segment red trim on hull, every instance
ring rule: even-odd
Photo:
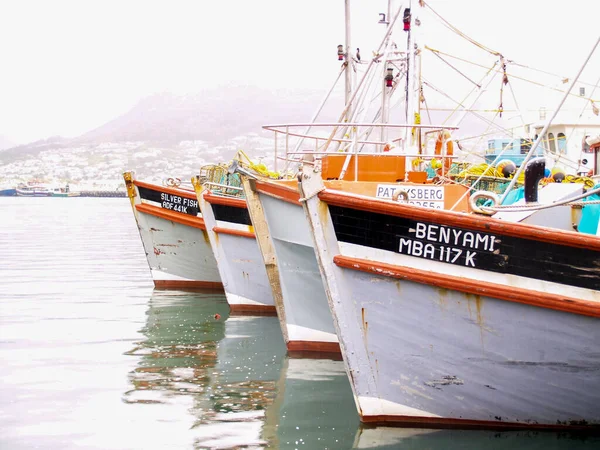
[[[561,245],[583,248],[600,252],[600,238],[592,235],[567,231],[520,223],[507,222],[487,216],[483,217],[473,214],[467,214],[444,210],[437,210],[417,207],[399,203],[349,194],[344,192],[326,189],[318,194],[319,199],[328,204],[416,220],[428,221],[440,225],[464,227],[474,230],[529,239]]]
[[[291,352],[307,352],[328,353],[341,354],[340,346],[338,342],[327,342],[305,341],[289,341],[287,344],[287,349]]]
[[[230,304],[230,310],[233,315],[259,315],[276,316],[277,314],[276,309],[274,305],[268,305],[246,304]]]
[[[202,230],[206,230],[204,219],[199,217],[167,210],[153,205],[143,203],[141,204],[136,204],[135,207],[137,211],[167,220],[178,223],[183,225],[201,229]]]
[[[168,193],[178,196],[183,197],[190,199],[197,200],[197,197],[194,191],[180,188],[169,187],[157,185],[141,181],[135,180],[132,183],[136,186],[145,188],[157,191]]]
[[[600,425],[597,424],[585,425],[578,421],[573,421],[573,424],[548,424],[512,422],[492,421],[461,419],[434,417],[403,416],[383,415],[364,416],[360,415],[361,422],[382,426],[382,425],[403,427],[426,428],[461,429],[478,429],[501,430],[542,430],[585,431],[597,433],[600,431]]]
[[[154,280],[154,284],[156,289],[170,289],[193,290],[218,290],[223,291],[223,286],[221,282],[202,281],[188,280]]]
[[[296,205],[301,205],[300,200],[299,202],[300,196],[298,190],[287,186],[274,183],[257,180],[255,182],[256,190],[261,193],[271,196]]]
[[[212,230],[213,232],[221,234],[226,234],[244,237],[255,239],[256,238],[255,233],[241,230],[233,229],[215,226]]]
[[[212,194],[207,190],[203,195],[206,202],[213,204],[218,204],[222,205],[235,207],[240,208],[247,209],[247,204],[245,200],[237,198],[221,196]]]
[[[333,258],[333,263],[340,267],[425,284],[445,289],[457,291],[475,295],[480,295],[523,304],[570,313],[600,318],[600,302],[589,301],[560,295],[535,291],[460,277],[378,262],[338,255]]]

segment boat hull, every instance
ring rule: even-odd
[[[281,310],[279,316],[288,351],[295,352],[340,353],[339,344],[324,288],[306,218],[297,192],[283,186],[256,182],[254,191],[246,187],[246,195],[255,227],[264,220],[267,230],[257,230],[257,239],[265,241],[260,245],[266,265],[272,258],[277,280],[272,285],[281,299]],[[264,250],[271,247],[274,255],[266,255]]]
[[[203,220],[193,207],[196,202],[194,193],[132,180],[128,185],[128,192],[133,192],[134,196],[130,197],[134,214],[155,287],[161,289],[222,289],[222,284]],[[187,212],[179,212],[172,208],[179,202],[189,204]],[[175,200],[160,202],[161,196],[166,199]]]
[[[310,352],[326,352],[339,353],[339,343],[318,264],[308,222],[300,201],[297,186],[293,184],[258,180],[251,183],[245,178],[244,187],[254,226],[259,228],[262,221],[266,222],[263,230],[257,229],[257,235],[267,270],[273,270],[271,283],[276,298],[281,298],[282,305],[279,314],[289,351]],[[374,197],[391,197],[396,189],[405,189],[413,199],[434,208],[449,208],[456,204],[459,210],[467,210],[467,202],[460,198],[466,189],[461,186],[443,187],[393,183],[328,181],[327,184],[344,190]],[[417,194],[418,190],[436,193],[440,197],[435,201],[422,202]]]
[[[7,189],[0,189],[0,196],[16,196],[17,194],[17,192],[15,188],[9,188]]]
[[[543,279],[568,257],[575,261],[579,255],[597,259],[598,242],[591,243],[592,250],[582,248],[586,240],[561,231],[572,247],[556,248],[561,258],[536,261],[550,242],[553,231],[526,225],[504,224],[441,211],[437,212],[325,190],[317,183],[303,183],[304,203],[349,377],[362,421],[409,426],[476,428],[597,428],[600,424],[600,356],[594,343],[600,341],[600,296],[593,277],[581,265],[560,266],[569,285]],[[463,258],[451,263],[460,250],[440,251],[441,227],[450,224],[464,226],[463,231],[471,229],[467,246],[478,251],[461,250]],[[523,234],[520,260],[506,249],[515,230]],[[521,261],[523,275],[509,273],[511,269],[490,264],[498,259],[502,261]],[[408,239],[403,233],[426,240],[406,251]],[[447,218],[424,229],[419,219]],[[527,251],[530,241],[538,243],[539,253]],[[490,229],[488,239],[481,229]],[[408,221],[405,228],[398,225]]]
[[[47,197],[51,196],[51,192],[49,190],[43,189],[42,190],[36,189],[30,188],[32,189],[24,189],[16,188],[16,194],[17,196],[28,197]]]
[[[206,226],[208,236],[216,261],[227,299],[232,311],[253,313],[276,314],[275,304],[269,282],[247,209],[245,200],[214,195],[201,191],[198,195],[198,200]]]
[[[586,423],[600,424],[600,357],[593,342],[600,342],[600,329],[597,318],[589,317],[476,295],[339,266],[338,280],[344,283],[348,296],[341,299],[344,314],[352,316],[357,323],[345,338],[352,342],[351,347],[362,346],[367,357],[354,362],[363,372],[366,365],[376,383],[370,387],[367,379],[356,376],[356,394],[363,422],[396,422],[405,424],[454,425],[494,426],[541,425],[580,425]],[[342,249],[342,253],[354,253],[360,249]]]

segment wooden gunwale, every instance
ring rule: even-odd
[[[215,226],[212,230],[213,232],[221,234],[225,234],[244,237],[249,238],[255,239],[256,238],[255,233],[247,231],[240,230],[234,229],[230,229],[228,228]]]
[[[412,267],[405,267],[340,255],[335,255],[332,261],[339,267],[405,280],[475,295],[481,295],[507,301],[518,303],[575,314],[600,318],[600,302],[581,300],[577,298],[531,290],[508,285],[504,285],[439,273],[434,273]]]
[[[223,286],[221,282],[198,281],[196,280],[154,280],[154,284],[156,289],[170,289],[193,290],[218,290],[223,291]]]
[[[134,205],[137,211],[167,220],[191,227],[198,228],[202,230],[206,230],[206,226],[203,218],[173,211],[164,209],[156,206],[144,203]]]
[[[247,204],[245,199],[221,196],[212,194],[208,191],[203,194],[205,201],[212,204],[217,204],[226,206],[230,206],[238,208],[247,209]]]
[[[594,424],[590,425],[586,425],[578,421],[573,421],[573,424],[545,424],[526,422],[510,422],[477,420],[434,417],[403,416],[385,415],[360,415],[361,422],[379,426],[385,425],[403,427],[452,429],[511,430],[548,430],[581,431],[596,434],[600,432],[600,425]]]
[[[301,204],[299,200],[300,196],[298,190],[285,185],[257,180],[255,182],[256,190],[259,192],[284,201],[300,206]]]
[[[463,227],[474,230],[528,239],[560,245],[564,245],[596,251],[600,251],[600,238],[592,235],[555,229],[547,227],[517,223],[508,222],[486,216],[480,216],[449,211],[424,208],[373,198],[349,194],[344,192],[326,189],[317,194],[320,200],[330,205],[349,208],[388,215],[430,222],[438,225]]]

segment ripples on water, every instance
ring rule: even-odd
[[[361,428],[342,362],[325,359],[288,359],[276,317],[230,316],[224,294],[153,290],[148,267],[127,199],[49,198],[0,198],[0,448],[5,449],[119,449],[292,448],[315,449],[376,448],[428,449],[600,448],[600,440],[562,434],[521,432],[509,433],[442,431],[387,428]]]

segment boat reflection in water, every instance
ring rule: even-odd
[[[146,337],[128,354],[140,357],[137,367],[128,375],[133,388],[123,395],[124,402],[141,406],[171,406],[159,414],[164,420],[189,422],[190,441],[200,448],[230,448],[240,446],[268,446],[276,448],[295,447],[303,443],[321,448],[351,447],[358,424],[352,395],[342,362],[326,359],[290,359],[285,356],[286,350],[277,317],[231,315],[224,294],[154,290],[150,299],[146,325],[140,332]],[[183,409],[187,417],[180,417]]]
[[[137,365],[128,375],[132,388],[123,394],[123,401],[136,407],[135,415],[151,416],[156,426],[176,435],[169,438],[170,444],[180,443],[188,448],[216,448],[220,449],[245,447],[296,448],[377,448],[446,449],[449,443],[459,442],[464,449],[495,448],[590,448],[590,443],[600,444],[600,438],[591,438],[576,440],[563,433],[491,432],[387,428],[368,428],[360,425],[352,394],[343,364],[340,360],[288,357],[277,317],[231,315],[224,293],[154,290],[150,299],[146,323],[141,332],[144,337],[128,354],[139,358]]]
[[[286,352],[276,317],[229,316],[229,307],[223,293],[194,293],[154,290],[150,301],[146,326],[141,331],[145,337],[130,354],[141,357],[137,367],[129,374],[133,389],[125,393],[123,399],[127,403],[184,404],[190,417],[172,417],[168,419],[189,421],[190,439],[198,446],[225,448],[238,445],[259,445],[265,443],[261,436],[266,408],[274,401],[276,383],[279,378],[282,358]]]

